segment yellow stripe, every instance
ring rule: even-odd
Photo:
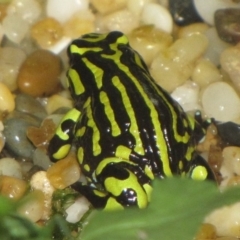
[[[130,155],[132,151],[131,149],[125,146],[121,145],[119,145],[116,149],[115,155],[117,158],[126,159],[124,160],[129,160],[130,156]]]
[[[83,162],[84,155],[84,151],[83,147],[79,147],[77,153],[77,157],[80,164],[84,163]]]
[[[115,45],[112,45],[112,49],[116,51],[116,54],[111,56],[102,54],[103,57],[108,58],[113,60],[124,73],[128,75],[129,79],[131,79],[142,96],[146,104],[150,110],[150,114],[152,121],[156,134],[156,145],[159,150],[159,155],[161,155],[161,158],[163,166],[163,170],[167,177],[168,176],[172,176],[171,168],[170,167],[169,163],[168,148],[166,144],[165,140],[161,127],[161,122],[160,124],[158,113],[154,105],[137,79],[133,76],[129,70],[129,68],[120,62],[120,57],[122,53],[122,52],[117,49]],[[131,114],[132,110],[131,104],[129,109],[128,103],[129,99],[126,93],[125,94],[123,93],[122,92],[126,88],[124,86],[116,76],[115,78],[114,78],[117,83],[118,87],[122,88],[121,92],[121,93],[125,95],[126,94],[126,96],[124,96],[123,101],[125,100],[126,108]],[[137,134],[138,136],[137,138],[135,131],[134,133],[135,139],[141,140],[139,134]]]
[[[100,133],[99,129],[98,129],[93,117],[92,111],[90,103],[91,101],[89,97],[84,105],[86,108],[86,112],[88,119],[87,125],[93,129],[92,143],[93,145],[93,155],[96,156],[101,153],[101,147],[99,143],[100,137]]]
[[[112,136],[117,136],[121,134],[121,131],[115,119],[114,111],[113,110],[110,104],[110,101],[106,93],[107,92],[101,91],[100,94],[100,100],[104,107],[105,114],[109,121],[111,125]]]
[[[144,154],[144,150],[140,135],[140,130],[139,132],[138,125],[136,119],[134,110],[131,104],[131,102],[127,93],[126,90],[125,86],[123,85],[117,76],[112,77],[112,81],[114,85],[119,91],[121,93],[122,99],[123,102],[126,110],[126,112],[128,115],[131,123],[130,124],[130,128],[129,130],[135,139],[136,145],[135,143],[134,151],[142,155]]]
[[[82,127],[76,131],[75,136],[78,137],[82,137],[84,134],[86,130],[86,127],[84,126]]]
[[[76,95],[80,95],[80,94],[84,93],[85,90],[84,85],[83,85],[81,80],[80,79],[78,72],[74,69],[70,68],[68,71],[68,76],[70,77],[69,81],[71,80],[72,83],[74,88],[74,92]]]
[[[93,73],[95,80],[96,83],[99,90],[102,86],[102,80],[104,71],[100,68],[92,63],[86,58],[82,58],[83,61],[91,72]]]
[[[84,47],[86,48],[75,46],[77,45],[72,44],[70,47],[70,51],[73,55],[75,53],[81,55],[82,55],[87,52],[89,51],[98,52],[102,51],[102,48],[98,47],[90,47],[88,48]]]

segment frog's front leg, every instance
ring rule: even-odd
[[[52,160],[56,160],[64,158],[68,153],[70,150],[71,146],[75,133],[75,128],[81,114],[81,112],[75,108],[74,108],[67,112],[67,113],[62,119],[56,130],[55,134],[49,143],[48,150],[49,155]]]
[[[191,178],[195,180],[212,180],[216,181],[216,177],[214,173],[207,163],[200,155],[196,154],[193,158],[191,162],[190,168],[188,173]]]
[[[101,183],[104,191],[99,190],[94,187],[90,185],[80,185],[74,189],[76,189],[85,196],[91,202],[94,207],[99,208],[103,208],[107,210],[116,209],[131,206],[136,206],[140,208],[144,208],[149,204],[152,188],[150,184],[151,180],[138,166],[128,161],[127,161],[114,157],[111,158],[107,158],[101,161],[95,172],[97,182]]]

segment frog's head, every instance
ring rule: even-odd
[[[92,33],[86,34],[81,37],[81,38],[74,40],[68,49],[68,53],[71,59],[72,54],[73,55],[77,55],[82,57],[87,56],[90,54],[98,53],[109,54],[113,53],[113,51],[117,49],[119,45],[127,45],[128,47],[129,42],[127,37],[121,32],[117,31],[113,31],[106,34]]]

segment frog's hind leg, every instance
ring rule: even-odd
[[[188,173],[191,178],[195,180],[212,180],[216,181],[216,177],[213,171],[205,160],[201,156],[196,154],[191,162],[191,164],[190,169]]]
[[[101,183],[104,191],[102,191],[93,186],[89,185],[83,185],[79,184],[78,187],[73,187],[81,193],[91,202],[94,207],[99,208],[103,208],[107,210],[116,209],[132,206],[136,206],[140,208],[145,208],[148,204],[150,200],[150,196],[152,189],[150,184],[150,180],[140,168],[136,165],[118,158],[106,158],[100,163],[95,172],[96,176],[97,182]]]

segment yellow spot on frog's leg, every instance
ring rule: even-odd
[[[115,155],[116,157],[124,159],[129,160],[130,155],[132,150],[122,145],[119,145],[116,150]]]
[[[83,127],[77,130],[75,136],[78,137],[82,137],[84,135],[86,128],[84,125]]]
[[[74,88],[74,92],[76,95],[80,95],[80,94],[84,93],[85,90],[84,85],[83,86],[81,79],[80,81],[80,77],[78,73],[75,69],[70,68],[68,71],[67,75],[68,75],[70,79],[68,80],[71,81]]]
[[[83,166],[86,171],[89,172],[90,170],[90,166],[88,164],[84,164],[84,166]]]
[[[148,198],[148,202],[152,201],[151,200],[151,196],[152,192],[153,189],[152,186],[148,184],[144,184],[143,187],[146,193]]]
[[[81,147],[79,147],[77,153],[77,157],[80,164],[82,164],[84,156],[84,149]]]
[[[121,204],[117,202],[115,198],[111,197],[107,200],[105,207],[104,206],[104,210],[123,210],[124,208]]]
[[[66,154],[70,151],[71,145],[72,144],[66,144],[62,146],[61,146],[56,153],[53,154],[53,158],[56,159],[60,159],[66,156]]]
[[[179,166],[178,166],[181,171],[183,168],[183,161],[180,160],[179,162]]]
[[[154,174],[153,176],[152,168],[150,166],[146,165],[144,171],[147,176],[152,180],[154,179]]]
[[[194,168],[191,174],[191,178],[195,180],[204,180],[206,179],[208,174],[207,169],[203,166],[198,166]]]

